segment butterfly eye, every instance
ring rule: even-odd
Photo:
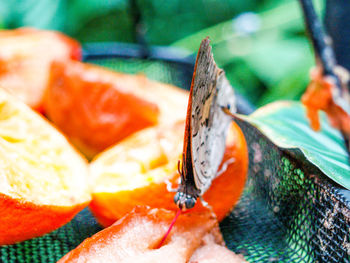
[[[185,205],[186,209],[190,209],[194,207],[196,203],[196,199],[194,197],[190,196],[186,196]]]
[[[182,172],[180,168],[181,162],[182,161],[178,160],[178,168],[177,166],[178,170],[178,172],[181,176],[182,174]]]
[[[192,197],[194,196],[184,194],[183,192],[177,192],[175,196],[174,197],[174,203],[183,211],[193,208],[196,203],[196,198]]]
[[[174,197],[174,203],[182,210],[183,210],[184,194],[181,192],[177,192]]]
[[[177,192],[174,197],[174,203],[177,204],[180,198],[179,193],[180,192]]]

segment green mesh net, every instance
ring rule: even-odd
[[[249,148],[249,176],[244,193],[239,203],[231,214],[221,224],[221,228],[228,247],[234,251],[244,254],[247,260],[251,262],[349,262],[350,248],[350,212],[349,191],[341,189],[332,182],[324,177],[321,172],[304,162],[299,160],[289,152],[280,150],[268,139],[256,129],[242,121],[237,121],[245,135]],[[263,159],[255,158],[263,152]]]

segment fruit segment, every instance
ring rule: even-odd
[[[0,31],[0,87],[8,91],[36,110],[42,110],[42,104],[44,92],[46,88],[49,75],[50,66],[53,61],[66,61],[70,59],[81,60],[81,48],[78,42],[58,32],[38,30],[29,28],[22,28],[14,30],[4,30]]]
[[[10,244],[47,233],[66,223],[80,210],[89,203],[91,198],[88,183],[88,170],[86,160],[79,155],[62,135],[45,120],[31,109],[4,91],[0,89],[0,210],[0,244]]]
[[[189,213],[180,215],[173,229],[161,247],[158,247],[161,240],[168,228],[175,215],[175,211],[138,206],[131,212],[126,215],[111,226],[101,231],[90,238],[87,239],[76,248],[64,256],[58,263],[90,262],[93,263],[116,262],[125,263],[129,262],[160,263],[166,262],[169,263],[214,263],[218,262],[237,263],[246,262],[242,256],[235,254],[224,246],[223,239],[218,226],[218,222],[212,216],[208,209],[198,213]]]
[[[152,127],[141,131],[130,136],[115,146],[96,156],[90,165],[90,169],[93,189],[93,200],[90,207],[92,211],[102,225],[106,226],[110,225],[130,211],[137,205],[147,205],[153,207],[176,209],[176,207],[172,200],[174,193],[168,191],[166,181],[172,182],[176,187],[177,183],[177,162],[181,156],[184,121],[180,121],[172,125],[164,125]]]
[[[310,121],[310,126],[316,131],[320,130],[319,110],[325,111],[329,119],[332,126],[346,134],[350,135],[350,116],[347,112],[334,102],[333,93],[337,91],[334,81],[331,77],[323,77],[320,69],[314,69],[311,73],[311,81],[305,92],[302,97],[302,103],[306,106],[307,116]],[[350,99],[347,91],[344,88],[345,97],[345,101]],[[340,75],[341,79],[345,77],[341,74]],[[344,71],[339,68],[338,71],[340,72]],[[348,77],[347,75],[344,76]]]
[[[168,237],[164,245],[157,249],[157,247],[167,229],[175,214],[174,212],[162,209],[153,209],[146,207],[136,207],[133,211],[108,228],[101,231],[90,238],[87,239],[75,249],[70,252],[59,261],[59,263],[68,262],[151,262],[155,263],[160,262],[176,263],[187,262],[197,247],[201,245],[203,236],[215,229],[216,233],[215,238],[221,243],[222,239],[218,229],[218,225],[216,220],[210,216],[210,212],[200,214],[190,213],[181,215],[176,223],[174,228]]]
[[[157,126],[138,132],[97,156],[90,165],[92,192],[93,200],[90,205],[91,210],[103,226],[109,226],[130,211],[137,205],[145,205],[155,208],[163,208],[175,211],[177,207],[173,201],[175,193],[170,191],[169,188],[177,189],[179,178],[177,164],[181,157],[184,128],[184,121],[171,125]],[[248,155],[247,148],[243,133],[236,124],[232,124],[229,130],[224,158],[221,166],[226,163],[227,167],[221,175],[214,179],[212,185],[202,198],[210,205],[217,216],[218,220],[222,220],[237,202],[244,187],[248,164]],[[206,209],[198,202],[193,210],[198,212]]]
[[[169,123],[181,119],[185,116],[187,93],[172,86],[151,81],[141,75],[129,75],[110,71],[101,67],[72,61],[68,63],[53,63],[48,89],[45,96],[45,110],[48,116],[70,139],[86,156],[90,157],[137,131],[161,123]]]

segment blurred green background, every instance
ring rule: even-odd
[[[0,27],[5,28],[15,28],[23,26],[32,26],[38,28],[59,30],[83,42],[115,41],[126,42],[135,42],[135,28],[134,23],[136,10],[139,10],[140,20],[147,43],[153,45],[169,45],[186,49],[192,53],[196,51],[202,38],[210,36],[213,46],[214,56],[220,67],[224,68],[229,79],[234,87],[257,106],[279,99],[298,99],[307,85],[309,68],[314,64],[312,52],[304,33],[304,29],[300,9],[296,0],[186,0],[139,0],[132,1],[118,0],[0,0]],[[316,1],[318,11],[322,13],[323,7],[322,1]]]

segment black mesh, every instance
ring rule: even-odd
[[[108,59],[97,59],[89,60],[89,63],[92,63],[104,66],[117,71],[126,73],[135,74],[143,74],[147,76],[151,79],[170,84],[172,84],[185,89],[189,89],[192,75],[188,75],[189,71],[192,74],[193,70],[192,68],[188,71],[178,64],[174,62],[155,61],[135,58],[131,59],[112,58]]]
[[[321,172],[311,167],[293,152],[280,150],[256,129],[241,121],[237,120],[245,135],[249,146],[249,176],[243,196],[234,211],[221,224],[221,228],[228,247],[237,252],[244,254],[247,260],[251,262],[349,262],[350,246],[350,201],[345,195],[349,195],[349,191],[343,190],[323,176]]]

